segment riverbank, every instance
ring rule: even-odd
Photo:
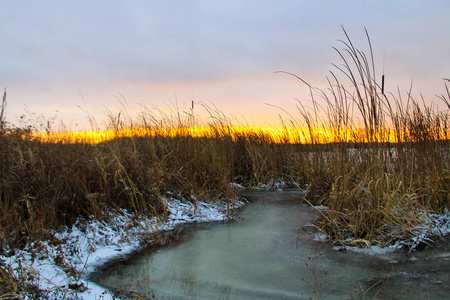
[[[80,218],[71,228],[63,227],[57,230],[51,230],[52,239],[32,242],[21,249],[12,249],[0,256],[3,270],[7,271],[11,277],[26,284],[28,291],[22,290],[20,297],[27,299],[41,298],[46,299],[115,299],[114,293],[90,281],[89,277],[96,269],[114,261],[124,260],[137,251],[151,245],[164,244],[164,232],[172,232],[181,226],[196,223],[225,222],[233,219],[228,217],[227,204],[223,202],[209,203],[197,201],[193,198],[187,199],[176,193],[164,199],[168,213],[166,220],[153,217],[139,216],[125,210],[115,211],[105,211],[104,221]],[[407,247],[413,250],[420,245],[433,244],[436,239],[444,239],[450,232],[450,213],[427,216],[422,225],[416,228],[417,235],[391,246],[382,248],[378,245],[372,245],[363,240],[343,241],[349,245],[345,247],[335,246],[335,250],[348,250],[371,255],[381,255]],[[279,190],[283,187],[292,186],[292,183],[274,182],[268,184],[260,184],[258,190]],[[234,200],[230,207],[233,212],[247,205],[245,200]],[[310,238],[320,242],[328,242],[326,236],[317,231]],[[322,206],[313,208],[320,213],[328,209]],[[20,295],[9,295],[13,298]]]
[[[95,273],[92,280],[103,286],[120,292],[120,296],[133,295],[145,295],[148,299],[154,295],[157,299],[289,299],[308,298],[321,299],[320,295],[340,299],[371,299],[378,294],[385,295],[381,298],[392,298],[427,295],[432,299],[440,299],[448,290],[449,279],[445,275],[450,262],[446,257],[450,250],[445,241],[436,240],[435,244],[420,251],[374,246],[368,248],[346,247],[347,252],[341,247],[337,248],[326,242],[315,240],[314,232],[305,232],[305,225],[314,222],[314,209],[301,201],[304,191],[292,189],[277,190],[246,190],[241,192],[251,203],[240,213],[241,221],[236,223],[219,223],[187,226],[178,234],[175,242],[168,246],[151,248],[131,257],[125,261],[111,264]]]
[[[222,202],[210,203],[198,201],[194,204],[191,200],[178,197],[165,198],[168,214],[165,220],[152,217],[138,216],[125,210],[105,212],[105,221],[80,219],[70,228],[65,227],[50,231],[53,239],[45,241],[36,241],[27,245],[22,249],[10,249],[10,253],[1,255],[2,269],[19,282],[26,283],[28,291],[24,290],[19,294],[1,295],[4,297],[33,299],[37,297],[44,299],[115,299],[111,292],[89,281],[88,277],[95,269],[112,260],[120,260],[143,248],[153,244],[163,243],[163,232],[173,231],[180,226],[195,223],[224,222],[233,220],[233,216],[229,218],[228,207],[233,212],[247,204],[244,200],[234,200],[229,207]]]

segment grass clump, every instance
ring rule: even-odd
[[[312,203],[327,206],[328,210],[320,212],[319,223],[323,231],[334,243],[367,245],[378,244],[383,246],[390,245],[409,238],[417,234],[418,226],[424,222],[424,216],[434,212],[443,213],[450,208],[449,195],[450,188],[449,115],[449,110],[439,111],[435,105],[427,106],[423,100],[421,104],[414,99],[409,90],[406,105],[400,97],[384,92],[384,74],[381,85],[377,82],[371,44],[368,36],[370,56],[355,48],[344,29],[347,40],[342,42],[345,46],[344,50],[336,50],[343,61],[343,66],[336,66],[338,74],[331,72],[326,91],[315,89],[299,78],[310,87],[314,109],[309,110],[300,104],[299,109],[302,119],[296,121],[299,127],[305,124],[310,128],[311,144],[315,145],[313,128],[329,128],[333,133],[332,138],[323,142],[328,143],[326,151],[312,153],[312,158],[318,165],[311,168],[312,180],[306,199]],[[449,80],[445,79],[446,94],[439,97],[446,106],[450,108]],[[319,101],[325,102],[324,106],[319,105]]]

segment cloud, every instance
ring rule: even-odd
[[[332,63],[341,63],[332,46],[342,49],[343,45],[336,40],[345,38],[340,25],[345,27],[355,45],[364,50],[368,50],[364,27],[368,28],[372,41],[379,74],[384,70],[392,83],[405,82],[404,78],[413,78],[416,83],[425,77],[427,84],[434,78],[441,87],[440,80],[450,68],[450,40],[445,39],[450,22],[446,14],[450,8],[450,2],[436,1],[431,5],[419,1],[409,2],[378,1],[374,2],[350,1],[222,1],[76,1],[18,1],[3,2],[0,12],[0,86],[8,87],[9,95],[19,105],[37,103],[52,107],[57,103],[80,103],[79,91],[86,93],[89,102],[114,103],[114,95],[123,92],[133,96],[132,85],[145,98],[155,102],[165,101],[177,94],[182,98],[189,98],[192,90],[197,93],[204,93],[204,97],[224,104],[236,102],[241,104],[269,102],[276,98],[276,91],[290,88],[272,75],[274,71],[283,70],[297,74],[311,82],[324,82]],[[294,98],[289,93],[280,92],[280,97]],[[265,87],[269,85],[273,87],[270,91]]]
[[[22,74],[31,79],[51,78],[66,78],[70,80],[94,79],[102,76],[112,80],[127,78],[135,79],[142,78],[159,81],[184,79],[189,81],[224,78],[236,74],[252,74],[277,69],[292,62],[295,57],[307,54],[312,36],[306,33],[305,21],[292,15],[289,9],[292,4],[282,9],[266,2],[255,2],[251,5],[212,5],[208,2],[197,1],[192,3],[177,2],[174,9],[168,4],[140,3],[101,6],[84,2],[69,5],[63,2],[46,2],[38,4],[31,2],[26,6],[15,5],[12,15],[7,15],[1,38],[9,45],[2,58],[11,62],[18,61],[27,66],[26,70],[10,67],[8,73],[0,73],[4,81],[8,75],[18,80]]]

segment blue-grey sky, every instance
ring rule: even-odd
[[[116,0],[102,1],[16,1],[2,1],[0,12],[0,88],[7,88],[8,120],[17,124],[16,118],[27,110],[50,117],[56,114],[67,124],[82,124],[86,114],[76,106],[84,107],[97,118],[102,118],[106,108],[115,111],[120,106],[117,98],[125,98],[131,110],[140,110],[143,106],[163,108],[176,101],[180,106],[188,106],[193,99],[197,103],[210,101],[226,114],[231,114],[250,123],[275,125],[279,111],[264,104],[271,103],[292,111],[295,104],[294,98],[308,99],[308,92],[299,82],[288,76],[274,73],[279,70],[295,73],[316,86],[325,88],[328,71],[333,70],[332,63],[341,64],[340,59],[332,47],[343,48],[337,40],[345,38],[341,26],[345,27],[356,46],[367,52],[367,45],[364,28],[369,31],[377,64],[377,73],[386,75],[388,89],[406,91],[413,79],[414,91],[423,93],[426,101],[438,101],[433,95],[445,92],[442,78],[450,78],[450,17],[450,1],[381,0],[337,1],[268,0],[250,1],[120,1]]]

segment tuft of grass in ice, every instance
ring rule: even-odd
[[[343,65],[334,65],[336,69],[328,79],[328,89],[322,90],[311,86],[298,76],[290,73],[310,88],[312,108],[307,108],[299,101],[298,107],[300,118],[289,121],[300,128],[308,128],[312,149],[303,169],[311,180],[305,198],[314,205],[323,205],[329,209],[319,211],[319,224],[323,232],[336,244],[345,244],[359,242],[360,247],[378,244],[383,246],[392,245],[411,236],[428,220],[425,216],[435,213],[442,214],[450,207],[449,197],[450,185],[450,147],[449,134],[450,110],[439,110],[435,104],[428,106],[423,99],[416,101],[409,90],[405,101],[401,97],[384,91],[384,73],[381,84],[377,79],[371,43],[368,33],[369,55],[356,48],[344,29],[346,40],[341,41],[344,46],[343,50],[335,49],[342,60]],[[321,146],[315,139],[315,130],[327,128],[333,131],[332,137]],[[449,79],[444,79],[447,94],[439,97],[443,104],[450,109]]]

